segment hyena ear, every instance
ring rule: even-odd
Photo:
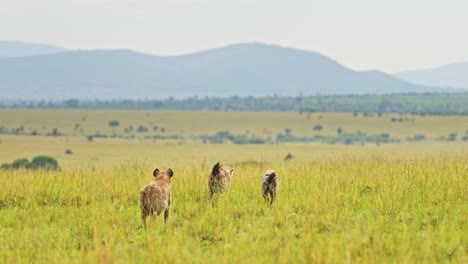
[[[166,174],[170,176],[168,177],[172,177],[173,176],[173,172],[171,168],[169,168],[166,173],[168,173]]]
[[[156,177],[159,173],[160,172],[158,168],[156,168],[153,172],[153,176]]]
[[[232,176],[234,171],[234,169],[231,169],[230,172],[231,177]]]

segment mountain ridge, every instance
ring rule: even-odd
[[[25,42],[13,41],[0,41],[0,58],[23,57],[27,56],[31,56],[45,54],[57,53],[67,51],[67,49],[58,46],[46,44],[38,43]]]
[[[113,50],[78,50],[24,57],[9,58],[0,60],[0,86],[0,92],[5,98],[44,99],[45,94],[51,99],[62,99],[75,98],[79,99],[146,98],[183,98],[193,96],[244,96],[338,94],[359,94],[418,93],[447,91],[443,88],[417,85],[399,79],[380,71],[355,71],[320,53],[259,43],[242,43],[183,55],[160,56],[147,54],[125,49]]]

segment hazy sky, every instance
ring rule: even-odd
[[[325,0],[321,1],[307,0],[153,0],[0,0],[0,40],[12,40],[53,44],[75,49],[126,48],[159,55],[181,54],[241,42],[261,42],[304,49],[322,53],[353,69],[380,69],[388,72],[437,66],[453,62],[468,61],[468,0]]]

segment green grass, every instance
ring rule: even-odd
[[[235,176],[231,191],[220,197],[217,207],[211,208],[207,187],[207,176],[212,164],[197,159],[180,166],[176,163],[159,168],[173,167],[175,174],[172,180],[173,202],[169,221],[164,225],[162,215],[145,230],[141,227],[138,204],[138,191],[146,183],[152,180],[151,172],[153,168],[147,164],[131,163],[119,165],[112,169],[76,169],[59,172],[0,171],[0,180],[3,184],[0,200],[0,260],[5,263],[46,262],[64,263],[75,262],[149,262],[164,259],[170,262],[183,263],[253,262],[257,263],[338,262],[463,262],[467,260],[466,248],[467,240],[466,223],[468,206],[466,202],[467,176],[466,159],[407,159],[391,160],[380,157],[323,158],[309,161],[284,161],[276,160],[254,164],[235,165]],[[260,190],[261,176],[267,167],[278,170],[281,185],[277,202],[271,209],[262,202]]]

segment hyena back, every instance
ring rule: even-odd
[[[262,181],[262,195],[266,202],[270,201],[269,202],[271,206],[272,205],[276,198],[279,187],[279,183],[278,176],[277,172],[274,170],[267,170],[264,175]]]
[[[169,168],[166,172],[160,172],[159,169],[155,169],[153,173],[155,180],[142,188],[140,192],[140,199],[141,219],[144,226],[146,229],[146,219],[149,215],[154,220],[155,216],[159,216],[163,210],[164,212],[164,220],[167,221],[169,216],[169,212],[171,201],[171,194],[170,181],[173,175],[173,171]]]
[[[215,193],[218,193],[223,192],[228,189],[231,184],[234,169],[231,168],[221,164],[220,162],[217,162],[214,166],[210,175],[209,176],[208,181],[208,185],[210,193],[211,199]]]

